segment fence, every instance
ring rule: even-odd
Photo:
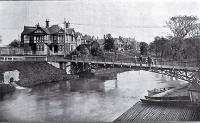
[[[0,56],[0,61],[5,61],[3,62],[8,61],[47,61],[47,57],[45,56]]]
[[[16,48],[6,47],[0,47],[0,54],[3,55],[12,55],[10,54],[15,55],[24,54],[24,49],[20,48]]]
[[[123,63],[127,63],[144,64],[148,64],[147,62],[147,58],[143,58],[143,59],[141,62],[138,57],[134,58],[128,58],[124,59],[116,58],[108,58],[104,59],[106,58],[93,57],[83,56],[79,57],[75,56],[72,56],[72,60],[81,61],[88,62],[92,61],[99,62],[108,62]],[[155,65],[172,66],[190,67],[200,67],[199,65],[200,61],[196,60],[186,61],[180,61],[166,60],[154,59],[156,58],[152,59],[152,63],[150,64]]]

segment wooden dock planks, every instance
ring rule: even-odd
[[[116,122],[123,122],[146,121],[200,121],[200,107],[181,106],[169,105],[156,105],[144,104],[140,101],[139,101],[132,107],[115,120],[113,121]]]

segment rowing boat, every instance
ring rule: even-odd
[[[188,96],[181,96],[167,97],[155,97],[145,96],[146,99],[157,100],[190,100],[190,97]]]
[[[164,92],[173,88],[175,87],[169,87],[167,88],[162,88],[158,89],[154,88],[153,90],[147,90],[148,92],[148,96],[150,96]]]
[[[189,100],[159,100],[145,99],[139,99],[143,102],[141,103],[155,104],[189,104],[192,102]]]

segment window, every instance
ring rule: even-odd
[[[69,51],[73,51],[73,45],[71,45],[71,50]]]
[[[44,45],[41,45],[40,49],[41,47],[41,51],[44,51]]]
[[[44,45],[42,44],[43,45],[39,44],[36,46],[38,52],[39,51],[44,51]]]
[[[23,39],[24,37],[24,43],[29,43],[30,39],[31,38],[27,35],[24,35]]]
[[[61,35],[59,37],[59,43],[63,43],[64,41],[64,37],[65,36]]]
[[[64,45],[60,45],[59,47],[59,51],[63,51],[64,49]]]
[[[71,36],[71,41],[73,41],[73,36]]]
[[[42,33],[42,31],[40,30],[36,30],[35,33]]]

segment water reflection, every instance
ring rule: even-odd
[[[158,88],[170,86],[178,86],[186,82],[183,81],[175,80],[170,77],[150,72],[144,71],[131,71],[111,75],[110,74],[95,76],[93,77],[60,82],[41,85],[35,87],[31,90],[23,90],[17,91],[3,99],[0,103],[0,121],[28,121],[52,121],[50,122],[59,121],[57,122],[65,121],[69,121],[78,122],[82,121],[89,122],[89,121],[93,122],[97,121],[108,122],[112,121],[124,112],[145,95],[147,95],[147,91],[154,88]]]

